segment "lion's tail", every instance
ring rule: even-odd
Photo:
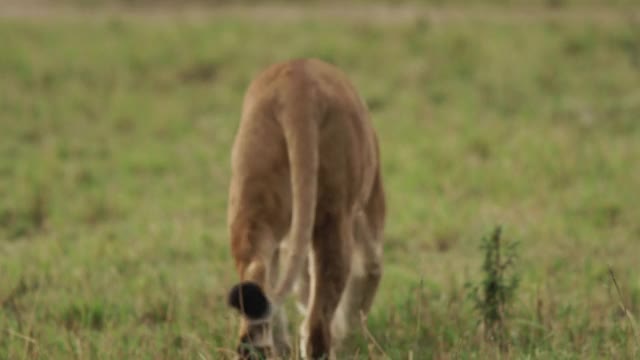
[[[284,261],[284,270],[280,279],[272,294],[272,300],[277,307],[291,291],[297,278],[303,269],[312,239],[316,208],[318,167],[319,160],[318,127],[321,109],[317,108],[318,103],[315,98],[316,94],[313,86],[309,84],[305,74],[295,73],[296,68],[292,70],[282,94],[285,101],[278,116],[283,130],[288,152],[292,192],[292,217],[289,235],[289,244]],[[304,69],[296,69],[303,72]]]

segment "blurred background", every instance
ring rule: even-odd
[[[230,148],[239,118],[243,92],[254,75],[270,63],[296,57],[317,57],[336,64],[350,76],[368,103],[380,138],[389,209],[385,239],[385,273],[368,325],[370,335],[355,334],[343,350],[342,358],[442,359],[457,358],[632,358],[640,354],[636,320],[640,310],[640,7],[636,0],[442,0],[367,2],[283,1],[1,0],[0,5],[0,359],[75,358],[225,359],[235,347],[236,317],[225,305],[225,292],[238,279],[231,261],[225,224]],[[500,300],[500,342],[487,335],[487,295],[482,289],[491,277],[482,240],[502,225],[502,244],[519,244],[505,249],[506,265],[494,264],[504,276],[505,299]],[[299,316],[291,310],[292,332],[298,328]]]

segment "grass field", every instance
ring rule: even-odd
[[[347,344],[341,358],[443,358],[630,359],[640,355],[639,339],[619,306],[620,301],[638,318],[640,307],[640,20],[615,13],[612,20],[532,16],[523,21],[506,16],[384,22],[314,19],[307,21],[266,21],[237,13],[227,16],[164,18],[117,16],[1,17],[0,23],[0,359],[174,359],[224,359],[235,346],[237,317],[224,306],[225,291],[237,280],[230,257],[225,221],[230,145],[238,122],[242,93],[253,75],[268,63],[292,57],[317,57],[336,63],[348,73],[369,103],[380,136],[389,206],[385,246],[385,274],[368,326],[374,339],[356,334]],[[506,322],[509,345],[502,349],[484,338],[464,283],[480,281],[482,256],[479,239],[501,223],[505,238],[521,242],[514,268],[522,278]],[[611,265],[623,294],[619,297],[607,269]],[[299,319],[291,312],[293,331]]]

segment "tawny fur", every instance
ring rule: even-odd
[[[315,59],[299,59],[272,65],[255,78],[245,94],[241,120],[232,151],[232,175],[229,198],[228,219],[232,252],[240,279],[260,285],[274,307],[266,323],[243,319],[240,335],[258,347],[271,347],[274,354],[284,354],[289,347],[281,304],[297,283],[297,291],[303,307],[307,309],[301,332],[305,357],[314,358],[332,354],[337,340],[343,337],[362,312],[366,315],[371,305],[381,276],[382,236],[385,214],[385,203],[377,138],[365,104],[344,73],[332,65]]]

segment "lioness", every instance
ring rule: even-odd
[[[382,236],[385,217],[385,198],[381,176],[378,143],[366,105],[343,72],[332,65],[316,59],[297,59],[270,66],[255,78],[245,94],[241,120],[232,151],[232,177],[230,186],[228,217],[232,253],[241,281],[230,290],[228,302],[243,314],[238,351],[241,358],[253,358],[255,353],[265,357],[288,356],[290,349],[282,305],[285,298],[295,287],[305,318],[300,330],[302,355],[307,358],[333,357],[335,346],[361,314],[369,311],[381,277]],[[285,267],[278,275],[280,259]]]

